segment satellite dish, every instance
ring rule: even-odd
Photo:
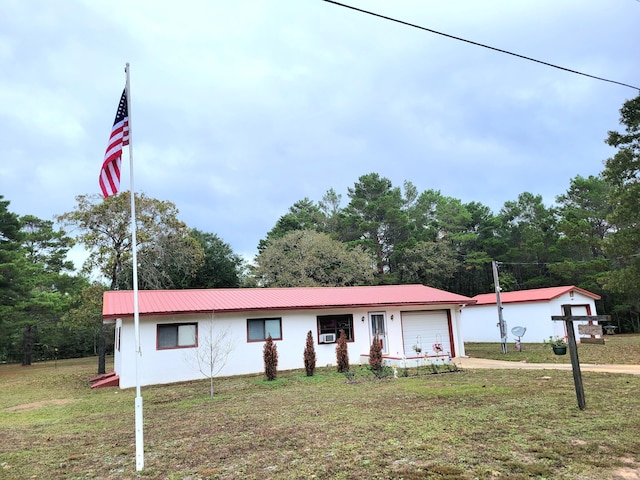
[[[516,326],[517,327],[513,327],[511,331],[513,335],[517,337],[521,337],[525,334],[526,330],[526,327]]]

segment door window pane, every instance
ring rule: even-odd
[[[372,332],[374,335],[377,334],[380,336],[384,336],[385,334],[384,314],[371,314]]]

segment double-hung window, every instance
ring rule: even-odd
[[[197,346],[197,323],[190,323],[186,324],[157,324],[157,349],[187,348]]]
[[[261,318],[259,319],[247,319],[247,339],[249,342],[256,341],[263,341],[267,339],[270,334],[273,340],[282,340],[281,323],[281,318]]]

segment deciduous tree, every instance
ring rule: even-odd
[[[235,341],[231,335],[230,330],[225,327],[216,326],[215,318],[213,314],[209,322],[200,322],[201,328],[198,329],[198,335],[197,348],[192,350],[194,360],[198,367],[199,371],[209,379],[210,389],[210,398],[214,397],[214,377],[219,374],[226,364],[229,356],[235,346]]]
[[[151,198],[139,193],[136,197],[136,235],[138,244],[139,280],[141,288],[174,288],[183,278],[192,276],[202,263],[204,254],[201,247],[189,234],[189,230],[185,223],[178,219],[178,210],[173,203]],[[77,241],[85,246],[89,254],[84,266],[84,271],[91,272],[96,269],[109,281],[110,289],[131,288],[131,264],[130,193],[126,191],[103,199],[98,195],[81,195],[76,198],[77,204],[74,210],[58,216],[58,220],[64,224],[75,228]]]
[[[274,240],[256,257],[256,266],[252,272],[260,285],[268,287],[319,286],[346,286],[370,284],[373,278],[372,258],[359,247],[350,248],[346,245],[330,238],[327,234],[307,230],[289,232],[282,237]]]
[[[409,248],[404,248],[398,266],[398,276],[400,283],[404,284],[417,283],[428,285],[435,288],[446,289],[450,280],[456,272],[458,264],[456,260],[455,252],[449,243],[439,241],[421,241]]]
[[[136,196],[136,232],[139,264],[138,277],[140,288],[175,288],[186,277],[191,277],[203,262],[203,250],[190,235],[187,226],[177,218],[178,210],[173,203],[154,199],[141,194]],[[130,194],[126,191],[103,199],[98,195],[81,195],[76,198],[77,204],[74,210],[58,216],[58,221],[75,229],[77,241],[84,245],[89,254],[83,268],[85,274],[96,270],[108,279],[110,289],[132,288],[132,262]],[[105,355],[103,351],[106,333],[103,328],[100,336],[98,373],[104,373]]]
[[[187,277],[188,282],[186,288],[234,288],[240,286],[242,279],[244,265],[244,261],[238,254],[234,253],[230,245],[226,243],[214,233],[206,233],[193,228],[190,232],[190,236],[196,240],[203,250],[204,254],[204,259],[203,263],[196,271],[192,277]]]
[[[100,355],[100,333],[103,328],[102,312],[103,294],[106,289],[105,285],[99,282],[88,283],[75,295],[76,298],[72,299],[72,307],[62,315],[60,326],[64,341],[59,342],[58,347],[61,358],[89,355]],[[110,341],[104,337],[105,342],[110,345]],[[105,332],[111,329],[105,326]],[[106,347],[105,343],[102,348]]]

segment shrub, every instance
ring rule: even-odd
[[[312,331],[310,330],[307,335],[306,340],[306,345],[304,351],[304,364],[307,377],[308,376],[313,376],[315,371],[316,365],[316,356]]]
[[[277,370],[278,358],[277,347],[272,338],[270,334],[265,343],[263,350],[264,363],[266,379],[270,381],[275,379],[277,375]]]
[[[382,344],[378,334],[375,334],[372,343],[370,347],[369,362],[370,367],[375,376],[379,378],[382,370]]]
[[[340,332],[336,348],[337,372],[344,373],[349,371],[349,361],[347,345],[345,330],[340,330]]]

